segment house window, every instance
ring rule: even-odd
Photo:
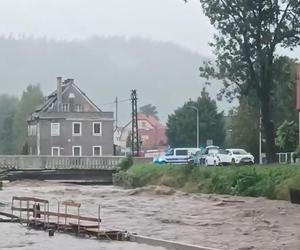
[[[60,123],[51,123],[51,136],[60,136]]]
[[[81,146],[73,146],[72,148],[73,156],[81,156],[82,154],[82,150]]]
[[[73,125],[73,136],[81,136],[82,131],[81,127],[81,123],[79,122],[74,122]]]
[[[37,125],[28,125],[28,136],[36,136],[37,134]]]
[[[93,125],[93,135],[96,136],[101,136],[102,134],[102,123],[100,122],[94,122]]]
[[[93,156],[102,156],[102,146],[93,146]]]
[[[69,104],[68,103],[64,103],[62,106],[63,112],[69,112]]]
[[[51,156],[60,156],[60,147],[52,147],[51,150]]]
[[[82,112],[82,105],[80,104],[75,104],[75,112]]]

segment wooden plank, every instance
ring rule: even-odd
[[[5,212],[1,212],[0,210],[0,215],[3,216],[10,218],[17,219],[19,219],[19,217]]]
[[[42,215],[46,215],[59,217],[64,218],[79,219],[85,221],[98,222],[98,219],[97,218],[89,217],[80,216],[76,215],[61,213],[52,212],[48,212],[40,211],[39,213]],[[100,221],[101,223],[101,218]]]
[[[21,208],[13,207],[11,209],[15,211],[17,211],[28,212],[26,211],[32,212],[35,210],[31,208],[29,209],[25,208]]]
[[[83,228],[98,228],[98,224],[96,225],[97,224],[93,225],[85,224],[80,223],[80,227]],[[69,225],[74,226],[76,226],[77,228],[78,224],[76,223],[69,223]]]
[[[81,205],[81,203],[76,202],[72,200],[68,200],[63,202],[62,201],[62,205],[76,207],[80,207]]]
[[[101,229],[99,232],[100,236],[102,234],[109,234],[114,235],[112,234],[116,235],[122,233],[121,231],[113,230],[105,230]],[[84,230],[88,232],[94,233],[98,233],[98,230],[94,228],[85,228]]]
[[[42,199],[31,197],[19,197],[13,196],[12,200],[13,198],[13,200],[26,201],[38,202],[43,203],[47,203],[48,205],[49,201],[47,200]]]
[[[45,215],[54,216],[62,218],[68,218],[75,219],[79,220],[78,219],[83,221],[98,222],[100,221],[101,223],[101,218],[99,221],[98,218],[88,217],[75,215],[62,213],[53,212],[41,211],[36,211],[37,215]],[[28,212],[26,211],[33,212],[35,211],[33,209],[21,208],[13,207],[11,208],[15,211]]]

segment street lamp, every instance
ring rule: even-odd
[[[264,163],[262,161],[262,119],[261,110],[260,108],[259,117],[259,164],[260,164]]]
[[[190,108],[196,111],[197,117],[197,146],[195,147],[199,148],[199,109],[195,106],[187,106]]]

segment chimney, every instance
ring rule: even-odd
[[[57,111],[60,112],[62,111],[62,77],[57,77]]]

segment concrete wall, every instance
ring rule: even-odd
[[[183,243],[158,239],[148,237],[137,235],[130,235],[130,241],[140,243],[154,246],[168,248],[166,249],[179,250],[218,250],[218,249],[206,247],[199,246]]]

